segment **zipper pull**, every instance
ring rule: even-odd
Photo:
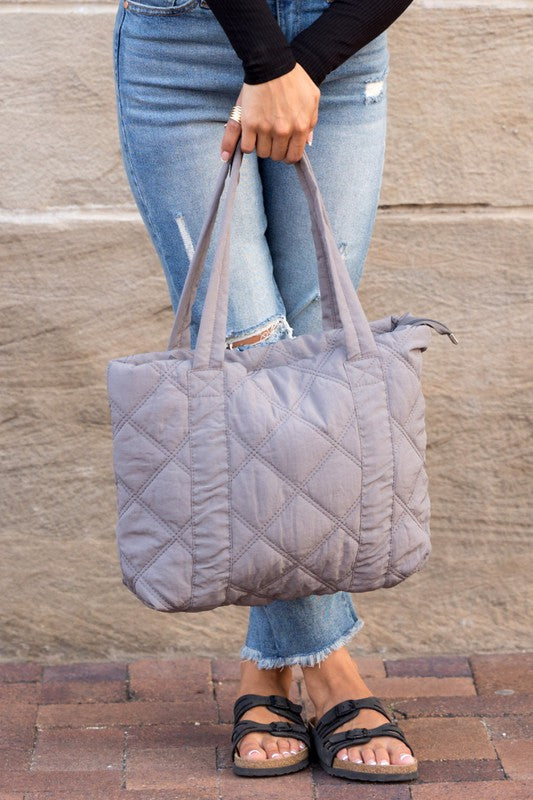
[[[399,317],[391,317],[394,328],[407,325],[428,325],[438,332],[439,334],[448,336],[453,344],[458,344],[458,340],[453,333],[447,326],[440,322],[429,318],[415,317],[408,312]]]

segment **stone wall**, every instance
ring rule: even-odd
[[[199,614],[163,615],[145,608],[121,583],[114,537],[115,507],[105,375],[109,358],[165,346],[172,315],[162,270],[133,201],[123,169],[116,126],[111,43],[116,4],[105,2],[25,2],[3,0],[0,10],[0,66],[2,101],[0,120],[0,194],[2,447],[0,659],[33,658],[49,661],[187,653],[236,655],[246,629],[247,609],[229,607]],[[360,293],[370,318],[407,310],[442,320],[457,333],[459,348],[435,334],[425,361],[424,385],[428,412],[428,463],[432,492],[433,555],[426,569],[395,589],[353,596],[366,625],[351,645],[353,652],[387,655],[531,648],[525,599],[531,583],[527,541],[532,515],[531,489],[526,470],[531,461],[531,318],[527,313],[532,244],[532,192],[531,15],[521,0],[417,0],[389,30],[391,66],[388,82],[389,123],[385,171],[379,211]]]

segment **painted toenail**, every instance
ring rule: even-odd
[[[297,754],[298,751],[294,749],[290,751],[292,755],[293,754]]]
[[[355,763],[360,764],[364,763],[362,759],[357,759],[356,758]]]
[[[271,757],[271,758],[275,759],[273,758],[280,758],[281,756],[281,754],[279,753],[273,753]]]
[[[285,757],[286,757],[290,756],[290,752],[288,751],[282,751],[282,755]]]
[[[341,756],[341,760],[346,761],[344,760],[348,760],[348,756],[346,753],[345,755]]]
[[[248,755],[256,754],[260,755],[260,752],[257,750],[252,750],[250,751],[249,751]]]
[[[403,753],[400,757],[400,760],[404,760],[408,762],[406,763],[410,763],[414,762],[414,759],[412,755]]]
[[[388,765],[389,763],[389,761],[385,759],[383,759],[380,761],[380,765]]]
[[[301,750],[305,749],[306,745],[304,743],[300,743],[299,745],[299,749]]]
[[[376,765],[376,761],[374,760],[369,760],[367,763],[370,765]]]

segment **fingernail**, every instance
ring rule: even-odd
[[[408,762],[406,763],[412,763],[414,760],[413,756],[409,754],[403,754],[400,756],[400,760],[404,760]]]
[[[225,162],[227,162],[230,156],[230,153],[227,151],[223,151],[221,154],[221,160]]]

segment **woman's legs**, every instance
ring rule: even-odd
[[[348,699],[358,699],[371,696],[372,693],[361,677],[356,664],[346,649],[342,647],[335,651],[318,666],[303,668],[304,678],[307,690],[315,708],[315,715],[317,720],[333,706]],[[383,736],[372,738],[369,743],[362,746],[340,750],[336,756],[342,760],[348,759],[356,763],[408,765],[414,760],[408,747],[396,738]],[[353,727],[374,728],[387,722],[386,718],[378,712],[362,708],[355,719],[344,724],[335,729],[335,733],[348,730]]]
[[[124,166],[134,198],[165,272],[172,305],[176,310],[197,239],[212,198],[214,186],[221,166],[219,147],[225,122],[242,84],[242,66],[211,11],[188,0],[179,0],[172,8],[169,0],[147,0],[148,6],[160,5],[160,9],[148,13],[142,3],[131,3],[126,10],[119,0],[113,39],[118,126]],[[272,260],[264,234],[267,223],[262,197],[262,188],[256,153],[251,153],[243,160],[232,228],[231,269],[227,332],[228,342],[266,330],[270,331],[269,342],[290,335],[283,301],[272,274]],[[205,270],[192,311],[191,339],[194,347],[221,219],[220,214],[215,225]]]
[[[177,304],[220,165],[218,153],[222,128],[242,82],[242,67],[210,11],[186,0],[170,8],[167,0],[150,0],[149,7],[161,4],[161,11],[143,11],[142,4],[132,2],[126,11],[120,0],[113,37],[119,130],[124,164],[133,194],[164,269],[174,310]],[[270,341],[292,334],[320,328],[319,296],[306,207],[293,168],[249,154],[243,164],[232,237],[231,292],[227,336],[231,341],[268,329]],[[382,35],[334,72],[323,84],[320,114],[310,155],[334,230],[355,284],[360,278],[377,207],[384,146],[386,41]],[[262,658],[303,664],[318,707],[331,703],[337,693],[363,691],[346,665],[341,670],[342,644],[360,628],[350,596],[341,594],[275,603],[268,609],[252,609],[246,651],[260,662]],[[241,693],[288,693],[290,669],[259,669],[253,659],[242,663]],[[290,0],[269,0],[289,39],[326,9],[326,0],[305,0],[304,5]],[[264,758],[298,746],[296,740],[283,741],[266,735],[256,747],[256,756]],[[194,345],[209,272],[208,266],[193,309],[192,340]],[[254,709],[243,717],[266,722],[276,717],[263,709]],[[319,680],[338,662],[340,682],[336,689],[333,680]],[[298,634],[292,638],[284,620],[298,618]],[[248,736],[240,744],[240,755],[249,754]]]
[[[264,606],[251,607],[249,613],[249,624],[246,642],[241,651],[241,658],[254,661],[260,670],[280,668],[297,664],[311,666],[320,663],[329,654],[343,645],[362,628],[363,622],[357,618],[351,597],[346,591],[329,595],[311,596],[289,601],[277,600]]]
[[[382,34],[329,76],[322,86],[318,125],[308,154],[318,181],[336,238],[355,286],[359,283],[375,220],[383,170],[386,133],[386,78],[388,71],[387,34]],[[248,634],[240,658],[251,660],[253,666],[244,671],[240,691],[266,693],[277,667],[295,664],[302,665],[306,685],[318,719],[339,701],[370,696],[371,692],[362,679],[355,663],[343,645],[361,628],[350,595],[342,592],[332,595],[316,596],[288,602],[280,601],[250,609]],[[295,334],[321,330],[321,311],[308,210],[294,172],[281,163],[266,159],[259,162],[268,222],[266,234],[274,264],[274,275],[284,301],[288,321]],[[376,737],[365,747],[339,751],[338,757],[368,763],[408,764],[412,758],[409,749],[393,737]],[[261,759],[282,752],[285,742],[276,745],[275,737],[262,737],[263,749],[256,733],[242,739],[239,753]],[[299,21],[292,15],[290,5],[281,3],[281,21],[287,36],[312,22],[313,6]],[[363,708],[354,722],[339,726],[338,732],[354,726],[373,728],[387,721],[377,712]],[[259,721],[270,721],[276,717],[268,712]],[[248,718],[259,719],[257,715],[253,709]]]
[[[387,33],[378,37],[328,77],[322,86],[319,114],[312,147],[308,152],[336,238],[355,286],[359,283],[375,220],[383,170],[386,133],[386,78],[388,71]],[[290,602],[280,601],[250,609],[248,634],[240,658],[252,660],[254,667],[244,674],[240,690],[261,692],[262,681],[271,681],[272,668],[300,663],[318,716],[343,699],[363,697],[372,694],[359,675],[355,664],[343,646],[361,627],[349,594],[342,592],[332,595],[315,596]],[[274,265],[274,275],[285,305],[288,321],[296,334],[321,330],[320,298],[307,205],[295,173],[282,163],[266,159],[259,162],[268,222],[266,234]],[[281,4],[280,23],[289,39],[314,20],[316,0],[310,0],[309,12],[295,18],[290,4]],[[375,739],[376,750],[366,747],[365,760],[390,758],[394,764],[408,749],[396,739]],[[239,752],[245,755],[253,738],[257,759],[277,751],[272,737],[263,737],[269,750],[258,748],[257,736],[243,738]],[[386,721],[377,711],[360,711],[357,725],[373,727]],[[351,747],[349,757],[353,760],[361,756],[358,749]],[[251,711],[248,718],[257,719]]]

